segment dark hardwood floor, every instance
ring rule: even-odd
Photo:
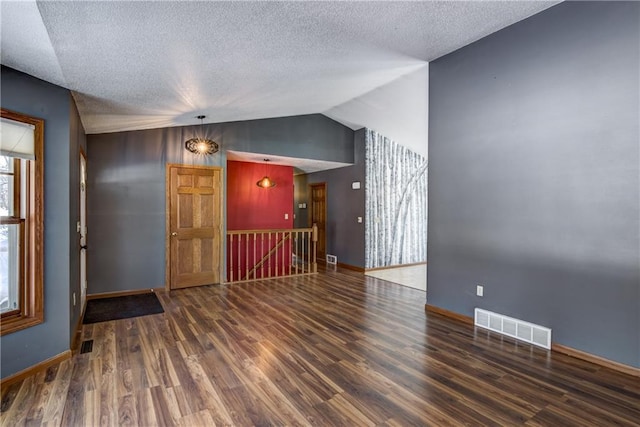
[[[37,425],[91,426],[160,425],[208,426],[213,425],[426,425],[637,426],[640,421],[640,380],[569,356],[545,351],[427,312],[424,292],[343,270],[305,277],[222,286],[208,286],[158,294],[166,313],[83,326],[83,340],[94,340],[92,353],[81,354],[2,390],[2,426]]]

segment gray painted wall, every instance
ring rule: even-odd
[[[225,149],[255,153],[350,163],[354,161],[353,142],[353,131],[339,123],[320,114],[298,116],[236,122],[222,124],[223,130],[223,144]]]
[[[639,148],[640,4],[632,2],[567,2],[556,6],[431,63],[430,78],[428,303],[469,316],[477,306],[553,328],[553,341],[635,367],[640,367],[640,223]],[[484,298],[474,296],[477,283],[485,284]]]
[[[187,128],[168,128],[151,130],[87,136],[87,177],[87,219],[88,231],[87,270],[88,294],[165,287],[165,163],[173,163],[196,165],[206,164],[220,166],[224,163],[222,154],[206,157],[197,156],[184,150],[184,141],[194,136]],[[219,142],[220,130],[208,133],[210,137]]]
[[[161,287],[165,285],[165,163],[226,165],[224,150],[231,150],[344,162],[353,162],[353,131],[321,115],[312,115],[272,119],[205,125],[204,133],[221,144],[221,153],[205,158],[193,155],[184,149],[184,141],[200,133],[200,126],[168,128],[151,130],[93,135],[88,135],[88,290],[90,294]]]
[[[354,165],[310,174],[307,175],[307,184],[325,182],[327,194],[327,216],[326,243],[327,253],[337,255],[339,263],[343,263],[358,267],[365,268],[365,226],[364,222],[365,212],[365,129],[360,129],[353,135],[353,151]],[[361,190],[352,190],[351,183],[358,180],[361,184]],[[306,202],[308,211],[310,207],[307,188]],[[357,223],[357,216],[363,217],[363,223]]]
[[[1,92],[1,104],[3,108],[45,119],[44,150],[45,165],[44,182],[45,191],[44,200],[44,322],[39,325],[0,337],[0,377],[6,377],[68,350],[70,346],[70,311],[69,288],[78,270],[71,271],[71,237],[75,231],[70,229],[70,219],[76,216],[69,211],[72,204],[70,197],[70,170],[75,167],[70,160],[70,105],[72,101],[68,90],[48,83],[6,67],[2,67],[0,75]]]
[[[307,174],[302,174],[298,175],[294,175],[294,228],[305,228],[309,227],[309,216],[310,208],[308,204],[308,189]],[[307,207],[305,208],[299,208],[300,203],[305,203]]]

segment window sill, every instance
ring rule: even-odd
[[[12,317],[3,318],[0,322],[0,336],[4,336],[4,335],[19,331],[33,326],[43,323],[43,316],[34,316],[30,317],[20,316],[16,316]]]

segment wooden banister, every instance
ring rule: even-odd
[[[286,235],[288,236],[282,238],[258,263],[254,265],[254,266],[250,271],[246,273],[246,276],[242,279],[247,281],[253,272],[255,278],[255,271],[261,267],[276,251],[282,247],[286,240],[290,240],[290,234]]]
[[[306,275],[317,273],[316,252],[316,243],[318,238],[317,227],[293,229],[239,230],[227,230],[227,240],[228,268],[227,283],[234,283],[278,277]]]

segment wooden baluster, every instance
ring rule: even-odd
[[[275,262],[275,269],[276,269],[275,273],[275,277],[277,277],[281,274],[279,260],[281,241],[280,233],[276,231],[276,244],[275,257],[276,255]]]
[[[234,242],[233,234],[228,234],[229,240],[229,245],[228,249],[230,256],[229,264],[229,268],[230,282],[233,282],[234,277],[233,274],[233,240]]]
[[[305,256],[305,246],[306,232],[302,232],[302,237],[301,256],[302,263],[301,270],[302,268],[301,274],[304,274],[305,270],[305,261],[306,263]]]
[[[316,252],[316,248],[318,237],[318,229],[317,224],[314,223],[313,226],[313,239],[312,237],[313,243],[313,266],[312,271],[313,273],[317,273],[317,265],[316,258],[317,254]]]
[[[302,246],[302,242],[304,242],[304,237],[303,235],[301,240],[300,235],[300,233],[298,233],[298,240],[296,243],[296,261],[300,260],[300,249]],[[298,274],[298,262],[296,262],[296,274]],[[304,274],[304,270],[300,272]],[[302,261],[304,264],[304,259]]]
[[[234,271],[235,281],[238,281],[240,278],[240,274],[237,269],[237,262],[238,262],[235,256],[234,255],[238,256],[237,255],[237,245],[239,245],[239,236],[236,234],[234,234],[234,246],[232,247],[232,251],[233,267]]]
[[[284,241],[283,246],[282,267],[282,272],[283,276],[290,275],[290,271],[288,275],[287,273],[286,268],[287,263],[287,259],[290,259],[290,251],[288,251],[289,240],[290,236],[287,232],[283,232],[283,239]],[[289,264],[290,266],[290,262],[289,260]]]
[[[307,259],[305,258],[306,254],[305,248],[307,247],[306,242],[307,244],[307,234],[306,230],[304,234],[304,238],[302,241],[302,272],[304,275],[304,268],[307,262]]]
[[[294,252],[296,256],[295,261],[295,265],[294,270],[296,276],[298,273],[298,261],[297,263],[299,253],[298,246],[298,231],[294,230],[294,234],[293,247],[295,248],[293,252]],[[292,256],[292,263],[293,261],[293,254]]]
[[[288,232],[287,253],[287,258],[289,265],[289,270],[288,275],[291,276],[292,274],[292,252],[293,254],[292,247],[292,232],[290,231]]]
[[[257,269],[255,267],[257,265],[256,248],[256,234],[254,231],[253,236],[253,265],[255,266],[252,268],[253,272],[253,278],[255,281],[256,277],[256,271]]]
[[[283,248],[284,240],[284,234],[280,232],[280,236],[278,248],[276,252],[277,256],[281,257],[280,258],[280,262],[276,261],[278,263],[279,267],[279,271],[276,275],[276,276],[280,276],[284,274],[282,270],[282,263],[281,261],[284,256],[282,249]]]
[[[264,232],[262,232],[261,235],[261,249],[260,254],[261,252],[261,259],[264,255]],[[265,265],[266,264],[262,263],[261,268],[261,278],[264,278],[265,276]]]
[[[307,273],[310,273],[311,269],[311,243],[310,245],[311,239],[311,233],[309,232],[307,232],[307,240],[306,238],[307,244]]]
[[[250,234],[246,233],[244,234],[245,240],[245,267],[244,280],[248,280],[249,278],[249,235]]]
[[[279,251],[281,251],[280,273],[280,275],[284,276],[285,274],[284,266],[285,252],[285,248],[284,246],[286,243],[285,233],[283,231],[281,234],[281,243]]]
[[[242,234],[238,234],[238,241],[237,245],[238,245],[237,253],[238,259],[237,258],[238,271],[237,269],[238,277],[238,281],[242,281],[241,273],[242,275],[241,268],[241,250]]]
[[[272,233],[270,231],[268,234],[268,251],[272,250],[271,249],[271,237]],[[268,277],[271,277],[271,263],[269,259],[267,259],[268,265]]]

